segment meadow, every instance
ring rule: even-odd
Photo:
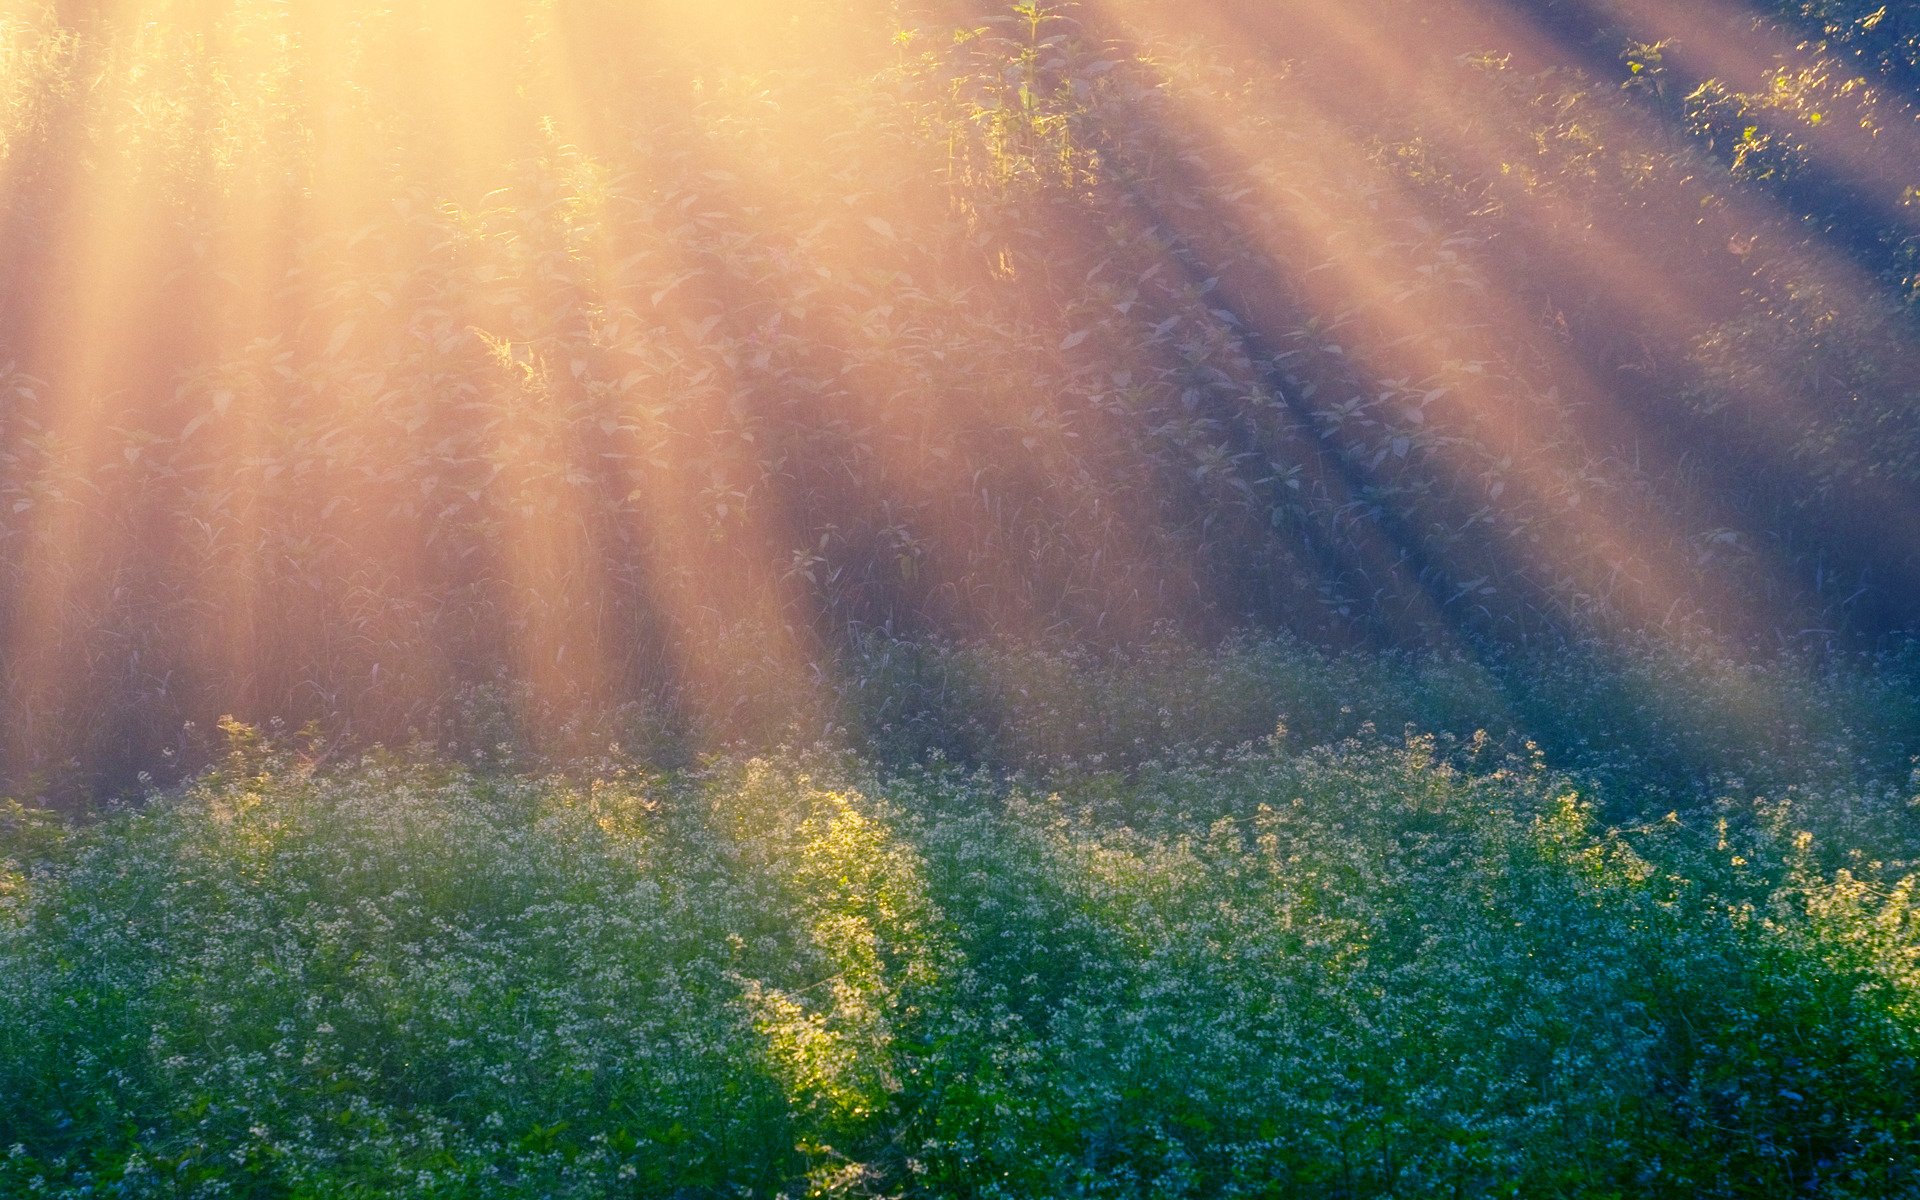
[[[0,1197],[307,1200],[787,1197],[1920,1198],[1920,15],[1876,0],[728,0],[0,0]]]
[[[1747,694],[1790,690],[1767,671],[1640,660],[1615,683],[1693,683],[1701,702],[1660,715],[1598,700],[1574,716],[1589,739],[1554,758],[1520,730],[1382,734],[1372,715],[1460,721],[1495,691],[1465,663],[1338,658],[1281,641],[1095,663],[1034,651],[999,667],[1029,698],[1007,725],[1030,741],[978,739],[968,762],[929,745],[889,757],[880,745],[711,756],[668,771],[614,753],[566,767],[518,758],[511,745],[346,756],[230,723],[224,759],[197,781],[74,827],[17,805],[0,816],[0,1129],[0,1189],[9,1195],[238,1196],[1895,1196],[1920,1188],[1920,779],[1900,752],[1920,747],[1920,694],[1883,660],[1792,682],[1801,702],[1763,728],[1722,719]],[[1352,725],[1330,741],[1288,716],[1297,708]],[[957,673],[985,655],[952,649],[935,666]],[[1686,793],[1648,791],[1647,776],[1691,782]],[[1257,721],[1267,732],[1228,743],[1209,739]]]

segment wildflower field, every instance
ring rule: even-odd
[[[798,1200],[802,1197],[1399,1200],[1920,1200],[1920,1],[1759,0],[0,0],[0,1200]]]
[[[664,773],[612,757],[563,769],[500,756],[383,753],[315,766],[312,748],[230,725],[226,758],[194,784],[72,828],[19,806],[0,814],[0,1068],[0,1194],[163,1196],[1900,1196],[1920,1190],[1920,783],[1844,724],[1862,704],[1909,722],[1872,731],[1915,747],[1920,689],[1888,696],[1897,663],[1805,682],[1801,705],[1746,750],[1756,780],[1698,774],[1693,793],[1650,797],[1630,767],[1646,714],[1586,712],[1602,748],[1567,748],[1562,771],[1536,743],[1487,735],[1381,734],[1362,711],[1348,737],[1315,746],[1297,728],[1212,747],[1095,727],[1112,706],[1076,701],[1067,684],[1178,703],[1176,676],[1256,711],[1317,681],[1367,697],[1361,665],[1272,644],[1106,665],[1029,654],[1024,670],[1055,685],[1025,713],[1088,739],[1011,768],[924,755],[917,767],[832,749],[714,758]],[[1371,679],[1442,717],[1467,668],[1451,662]],[[1673,740],[1706,747],[1735,689],[1723,679]]]

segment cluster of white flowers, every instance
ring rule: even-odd
[[[0,1195],[516,1196],[885,1194],[1120,1197],[1507,1194],[1891,1195],[1915,1181],[1911,1114],[1920,1098],[1920,926],[1911,883],[1828,871],[1779,809],[1720,834],[1676,818],[1626,836],[1604,831],[1569,785],[1525,758],[1471,772],[1448,765],[1431,740],[1293,754],[1279,740],[1122,773],[1081,770],[1044,792],[947,767],[883,779],[829,754],[720,764],[681,774],[522,779],[377,758],[319,777],[289,766],[229,771],[86,829],[11,874],[0,924],[0,1172]]]

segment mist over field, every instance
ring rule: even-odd
[[[671,4],[613,0],[0,0],[0,1196],[1875,1197],[1920,1191],[1920,12],[1857,0],[1269,0]]]

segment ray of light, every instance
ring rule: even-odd
[[[1660,47],[1660,67],[1684,76],[1689,84],[1718,79],[1738,90],[1758,91],[1788,104],[1773,119],[1759,114],[1755,120],[1786,125],[1817,171],[1829,173],[1874,210],[1881,219],[1911,235],[1920,235],[1920,208],[1913,201],[1920,184],[1920,115],[1883,81],[1863,75],[1864,89],[1832,76],[1837,63],[1819,63],[1801,41],[1738,0],[1705,0],[1679,5],[1636,0],[1594,0],[1582,6],[1625,29],[1638,43]]]
[[[1697,336],[1728,311],[1725,298],[1736,294],[1750,269],[1730,257],[1704,275],[1672,271],[1670,249],[1697,235],[1687,226],[1698,219],[1717,223],[1734,241],[1739,230],[1783,228],[1789,217],[1748,194],[1720,195],[1690,183],[1696,203],[1679,206],[1676,225],[1655,240],[1596,224],[1594,213],[1516,185],[1506,199],[1522,227],[1536,228],[1533,244],[1549,259],[1561,259],[1583,286],[1596,286],[1648,330]],[[1453,146],[1484,179],[1512,178],[1511,164],[1525,163],[1533,153],[1520,131],[1496,118],[1489,120],[1445,86],[1447,74],[1424,68],[1399,36],[1369,24],[1361,13],[1309,5],[1281,22],[1275,12],[1243,13],[1242,44],[1279,45],[1308,29],[1306,44],[1342,63],[1361,65],[1355,79],[1374,81],[1378,97],[1434,114]],[[1662,445],[1658,429],[1645,427],[1609,384],[1578,368],[1558,347],[1541,347],[1556,360],[1579,401],[1569,409],[1590,427],[1585,441],[1597,445]],[[1484,45],[1513,45],[1514,25],[1478,20],[1471,10],[1421,32],[1421,51],[1446,63]],[[1778,252],[1802,278],[1821,281],[1836,304],[1855,307],[1874,304],[1875,282],[1835,255],[1818,261],[1782,250]],[[1741,414],[1757,427],[1756,447],[1781,455],[1788,442],[1786,417],[1808,402],[1783,387],[1750,393]],[[1682,149],[1678,140],[1644,123],[1625,125],[1605,111],[1583,119],[1602,122],[1601,143],[1670,155]],[[1501,337],[1526,341],[1533,323],[1509,309],[1493,326]],[[1861,510],[1900,506],[1899,497],[1865,493],[1854,499]],[[1555,62],[1556,49],[1538,41],[1530,47],[1536,62]]]
[[[1556,573],[1568,575],[1575,589],[1591,596],[1608,595],[1638,622],[1660,623],[1698,583],[1689,562],[1648,560],[1671,536],[1644,539],[1629,532],[1659,517],[1625,510],[1605,495],[1567,504],[1562,480],[1581,466],[1568,455],[1588,440],[1535,425],[1541,414],[1514,408],[1513,399],[1458,364],[1500,361],[1521,345],[1548,365],[1543,375],[1557,383],[1564,395],[1559,416],[1608,409],[1606,391],[1536,333],[1537,325],[1494,291],[1465,298],[1483,317],[1483,329],[1436,357],[1428,332],[1457,327],[1447,311],[1464,298],[1443,291],[1423,298],[1407,294],[1405,272],[1383,252],[1382,231],[1436,228],[1422,207],[1334,131],[1291,145],[1284,172],[1257,172],[1251,168],[1271,153],[1263,145],[1215,143],[1232,176],[1263,177],[1261,209],[1282,215],[1275,232],[1263,236],[1272,271],[1303,289],[1312,312],[1362,314],[1358,340],[1342,334],[1349,352],[1363,355],[1375,378],[1414,377],[1448,388],[1448,402],[1467,411],[1480,443],[1513,460],[1512,486],[1532,493],[1526,506],[1550,519],[1551,537],[1535,550]],[[1410,78],[1405,64],[1390,61],[1382,38],[1369,37],[1354,17],[1317,8],[1288,14],[1284,24],[1296,38],[1303,29],[1364,69]],[[1199,110],[1186,115],[1200,137],[1233,127],[1218,114]],[[1150,14],[1116,5],[1150,41],[1157,40]],[[1248,315],[1261,325],[1257,284],[1246,289]],[[1645,575],[1620,575],[1619,565],[1638,562]],[[1327,257],[1319,264],[1300,259],[1308,246]],[[1369,200],[1358,209],[1343,199],[1357,191]]]
[[[129,0],[119,5],[8,7],[0,103],[66,86],[66,99],[11,127],[49,130],[0,154],[1,238],[31,253],[42,289],[0,300],[65,471],[95,495],[27,513],[20,593],[1,628],[12,690],[35,698],[8,752],[43,738],[35,718],[80,706],[101,661],[139,659],[133,676],[251,708],[382,709],[398,727],[504,657],[524,727],[615,706],[663,664],[716,728],[799,716],[836,619],[890,626],[895,612],[938,610],[946,628],[1042,643],[1078,619],[1132,641],[1166,618],[1194,623],[1209,597],[1190,527],[1236,505],[1266,521],[1259,494],[1211,505],[1237,462],[1297,453],[1301,484],[1341,515],[1303,533],[1299,562],[1371,589],[1356,602],[1405,612],[1409,629],[1449,626],[1489,577],[1464,563],[1505,562],[1566,607],[1611,611],[1621,628],[1658,625],[1690,606],[1754,627],[1785,621],[1795,600],[1745,597],[1696,570],[1688,536],[1726,520],[1705,490],[1629,495],[1604,453],[1660,439],[1661,424],[1528,307],[1536,293],[1479,246],[1447,245],[1441,207],[1377,161],[1358,130],[1372,105],[1397,96],[1510,208],[1525,250],[1684,352],[1756,271],[1733,252],[1680,272],[1665,258],[1711,229],[1785,229],[1780,205],[1687,183],[1640,228],[1518,181],[1533,147],[1504,97],[1451,90],[1428,65],[1505,36],[1541,64],[1564,49],[1495,6],[1413,36],[1360,9],[1108,0],[1086,12],[1133,49],[1192,32],[1245,46],[1271,71],[1288,41],[1364,80],[1356,101],[1284,88],[1258,122],[1163,76],[1165,127],[1138,130],[1136,148],[1184,179],[1186,201],[1119,174],[1035,190],[1000,227],[959,215],[933,146],[912,185],[879,194],[820,147],[879,125],[804,82],[780,97],[764,81],[824,63],[870,72],[887,50],[826,7],[344,1],[338,4]],[[1341,361],[1341,387],[1378,389],[1406,430],[1371,460],[1285,363]],[[1153,465],[1131,411],[1106,401],[1139,380],[1179,398],[1191,463]],[[1445,558],[1436,521],[1480,522],[1503,488],[1534,538]],[[1761,255],[1863,312],[1877,285],[1848,261],[1767,246]],[[1787,387],[1754,389],[1743,415],[1767,447],[1807,402]],[[1609,109],[1593,117],[1608,144],[1672,155],[1685,139]],[[1454,497],[1392,499],[1387,477],[1409,453],[1438,467]],[[1888,174],[1849,132],[1819,160],[1839,177],[1883,190]],[[1701,70],[1759,71],[1770,35],[1745,33]],[[936,345],[943,309],[993,318],[978,345]],[[1153,469],[1162,493],[1126,507],[1104,499],[1113,476]],[[1458,420],[1471,439],[1421,438],[1426,412]],[[843,588],[837,572],[862,556],[884,568]],[[1172,334],[1130,347],[1146,310]],[[952,243],[903,245],[907,223]],[[1701,41],[1694,15],[1659,26]],[[1920,558],[1920,529],[1886,535]],[[1243,243],[1253,260],[1207,277]],[[1223,199],[1207,175],[1248,185]]]

